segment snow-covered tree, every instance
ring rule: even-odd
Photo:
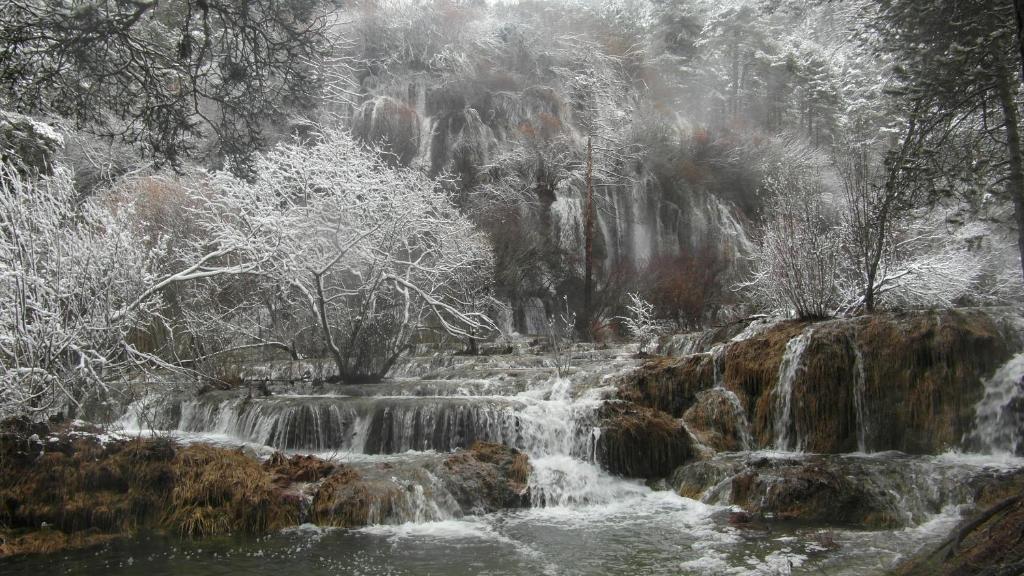
[[[320,74],[312,65],[328,49],[328,3],[312,0],[287,2],[218,0],[149,0],[106,2],[47,2],[33,0],[0,2],[0,102],[4,107],[28,114],[61,116],[98,135],[116,137],[145,147],[149,155],[178,163],[214,132],[217,151],[228,157],[242,157],[264,145],[271,121],[287,117],[287,111],[309,111],[320,91]]]
[[[645,300],[637,293],[628,293],[630,303],[626,305],[628,315],[622,318],[626,329],[638,347],[638,354],[643,355],[647,354],[656,343],[660,332],[654,314],[654,306]]]
[[[364,149],[344,133],[328,130],[314,146],[281,145],[255,163],[255,179],[243,180],[222,172],[211,180],[209,190],[201,192],[207,205],[218,208],[208,221],[214,244],[237,255],[248,269],[241,285],[226,284],[219,278],[207,283],[197,297],[192,326],[211,326],[213,320],[238,326],[233,346],[278,345],[333,357],[341,377],[347,380],[379,380],[423,330],[434,329],[459,338],[484,338],[494,326],[478,305],[491,286],[490,246],[435,183],[416,171],[390,168],[374,151]]]

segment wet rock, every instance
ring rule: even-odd
[[[971,498],[976,473],[894,453],[883,457],[809,455],[798,457],[786,457],[757,455],[720,455],[712,460],[689,464],[676,470],[670,479],[678,494],[711,503],[739,506],[746,512],[759,518],[872,528],[901,527],[921,522],[944,507]]]
[[[498,444],[477,443],[472,448],[440,458],[430,458],[420,461],[373,464],[359,467],[341,466],[321,483],[312,499],[311,520],[321,526],[357,527],[369,524],[435,521],[461,516],[529,506],[530,498],[527,484],[530,468],[526,454]]]
[[[683,414],[683,420],[696,441],[718,452],[729,452],[742,450],[750,448],[749,426],[746,420],[746,415],[735,394],[723,388],[716,388],[699,392],[696,396],[694,404]]]
[[[621,380],[618,397],[684,418],[699,443],[715,450],[736,450],[736,419],[719,417],[727,408],[724,395],[706,393],[714,384],[732,393],[749,425],[749,434],[754,448],[775,448],[778,437],[787,438],[784,448],[819,453],[897,450],[914,454],[939,454],[955,448],[978,449],[971,444],[975,407],[984,393],[984,382],[1023,345],[1013,323],[1019,320],[1019,311],[999,309],[961,309],[904,313],[887,313],[814,323],[780,322],[755,332],[749,338],[724,344],[722,352],[651,362]],[[780,370],[789,342],[801,334],[807,342],[793,362],[784,403],[780,403]]]
[[[618,398],[645,407],[664,412],[675,418],[681,417],[694,403],[698,393],[715,385],[715,370],[713,356],[701,354],[682,358],[656,358],[645,363],[635,371],[621,378],[619,385]]]
[[[599,463],[611,473],[629,477],[646,478],[667,477],[677,467],[694,457],[693,442],[681,421],[671,418],[668,414],[645,407],[623,402],[608,402],[600,411],[600,435],[596,441],[595,452]]]
[[[472,446],[470,450],[456,453],[445,459],[439,472],[449,492],[453,495],[465,513],[486,513],[502,509],[528,507],[530,503],[528,483],[531,468],[526,454],[503,445],[478,442]]]
[[[983,381],[1007,361],[1020,345],[1016,336],[1004,330],[995,314],[982,310],[950,310],[946,311],[880,315],[824,323],[815,329],[800,376],[794,383],[793,424],[805,450],[820,452],[842,452],[857,449],[858,425],[862,428],[864,448],[872,451],[895,450],[917,454],[937,454],[958,447],[974,426],[974,408],[984,391]],[[860,425],[857,414],[857,395],[862,399]]]
[[[729,344],[724,353],[723,386],[735,394],[746,411],[748,420],[752,427],[752,434],[758,446],[770,446],[774,439],[772,424],[774,413],[771,393],[775,388],[784,352],[789,341],[803,332],[807,324],[800,322],[782,322],[750,338]]]
[[[1019,471],[1013,474],[987,482],[980,491],[973,511],[967,514],[949,537],[937,545],[928,547],[906,561],[895,570],[896,574],[907,576],[965,576],[974,575],[997,576],[1016,576],[1024,573],[1024,484],[1024,472]]]
[[[744,463],[740,460],[725,460],[717,459],[690,463],[674,470],[670,478],[670,483],[675,491],[681,496],[693,499],[714,502],[728,502],[728,494],[723,498],[720,494],[721,490],[730,490],[731,484],[726,483],[743,469]]]

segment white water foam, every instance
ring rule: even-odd
[[[981,451],[995,455],[1019,455],[1024,449],[1021,442],[1024,431],[1024,351],[1016,355],[1005,364],[990,378],[985,381],[985,393],[975,408],[975,428],[969,439],[973,441]]]
[[[773,393],[775,397],[774,429],[775,433],[775,447],[780,450],[801,450],[801,443],[798,432],[791,438],[793,390],[794,382],[801,368],[801,363],[803,354],[811,340],[813,329],[809,329],[800,335],[793,338],[788,342],[780,365],[777,384]]]

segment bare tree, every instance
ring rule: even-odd
[[[775,164],[768,166],[761,192],[768,196],[759,245],[753,257],[753,277],[742,285],[756,300],[773,309],[794,313],[800,318],[821,318],[833,315],[843,302],[840,290],[842,272],[841,237],[834,210],[830,210],[821,171],[823,162],[814,151],[796,143],[791,142],[782,144],[780,156]]]

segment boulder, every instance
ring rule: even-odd
[[[629,403],[612,401],[604,405],[599,414],[600,434],[596,441],[595,451],[598,462],[609,472],[623,476],[650,479],[667,477],[675,468],[694,458],[693,441],[682,422],[671,417],[666,413]]]
[[[51,126],[27,116],[11,112],[0,110],[0,158],[4,163],[13,164],[25,175],[46,175],[51,174],[58,154],[64,145],[63,137]]]
[[[737,506],[758,519],[777,521],[796,521],[815,524],[864,528],[892,528],[913,525],[924,521],[947,506],[970,499],[975,490],[973,483],[978,479],[970,472],[952,465],[945,467],[933,462],[895,453],[879,457],[835,455],[775,456],[756,453],[721,455],[707,461],[688,464],[676,470],[671,477],[672,485],[679,495],[717,504]]]

